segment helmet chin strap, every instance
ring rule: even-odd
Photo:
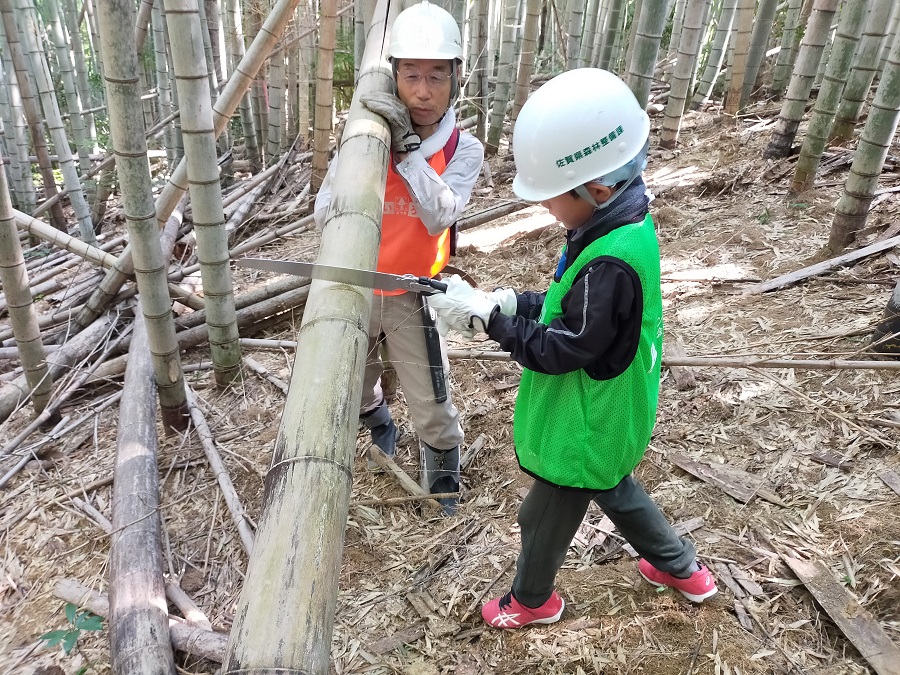
[[[649,137],[640,152],[629,162],[607,176],[603,176],[574,188],[576,194],[589,203],[596,209],[603,209],[609,207],[631,184],[642,172],[646,166],[646,158],[649,147]],[[619,188],[614,190],[608,199],[599,205],[587,189],[586,185],[595,182],[610,187],[621,184]]]

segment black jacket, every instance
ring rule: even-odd
[[[621,259],[605,256],[592,259],[577,275],[570,290],[562,299],[562,315],[545,326],[538,321],[545,294],[529,291],[517,294],[518,306],[516,316],[495,315],[488,326],[488,335],[524,367],[544,374],[561,374],[583,368],[593,379],[610,379],[624,372],[633,359],[638,346],[643,306],[642,286],[635,270]],[[643,221],[648,205],[643,182],[638,178],[621,196],[622,204],[614,204],[607,210],[598,210],[584,226],[567,233],[566,254],[554,276],[556,282],[589,244],[622,225]]]

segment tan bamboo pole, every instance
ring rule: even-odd
[[[132,246],[135,272],[152,360],[163,425],[167,432],[184,431],[189,419],[179,350],[177,345],[166,275],[167,265],[163,253],[157,226],[142,112],[138,57],[132,46],[128,29],[134,21],[133,0],[105,0],[98,5],[98,17],[101,43],[105,54],[118,54],[118,58],[107,60],[104,71],[111,136],[127,228]]]
[[[120,407],[112,507],[113,532],[110,545],[110,645],[112,669],[114,674],[154,673],[176,675],[168,627],[163,574],[163,559],[160,535],[156,416],[154,371],[142,314],[137,311],[131,350]],[[107,59],[107,68],[116,59]]]
[[[94,264],[108,269],[113,267],[117,260],[115,256],[56,229],[40,220],[17,210],[13,210],[13,215],[18,226],[36,237],[77,255],[85,260]]]
[[[46,361],[46,357],[34,308],[27,272],[13,212],[6,174],[0,156],[0,282],[9,309],[10,319],[27,384],[32,393],[32,404],[36,414],[40,414],[48,403],[53,383]]]
[[[351,493],[353,458],[367,338],[366,332],[372,299],[371,291],[343,285],[313,281],[298,338],[299,346],[272,463],[266,478],[266,497],[223,665],[222,674],[294,672],[321,675],[329,673],[330,652],[344,534]],[[384,120],[365,110],[358,100],[367,92],[389,90],[391,81],[382,50],[389,43],[388,31],[398,6],[381,0],[376,9],[341,145],[342,159],[335,176],[335,201],[344,208],[332,210],[322,234],[318,262],[370,269],[376,262],[390,139]]]
[[[236,527],[245,551],[249,556],[253,547],[253,533],[245,516],[246,512],[235,489],[224,463],[215,445],[214,437],[201,410],[194,394],[187,383],[184,384],[189,407],[191,419],[198,433],[205,454],[222,493],[229,512]]]
[[[170,617],[168,621],[173,646],[180,651],[217,662],[222,662],[227,636],[223,634],[188,625],[177,619]],[[86,609],[99,616],[109,617],[109,602],[107,596],[91,589],[72,579],[62,579],[56,582],[53,592],[57,597]]]

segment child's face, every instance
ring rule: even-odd
[[[554,217],[568,230],[574,230],[582,226],[593,215],[594,207],[585,200],[567,192],[540,202],[550,213]]]

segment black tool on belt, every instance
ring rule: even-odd
[[[422,320],[424,328],[426,348],[429,368],[435,399],[438,404],[447,400],[447,389],[443,366],[440,338],[435,322],[427,302],[427,294],[420,294]]]

